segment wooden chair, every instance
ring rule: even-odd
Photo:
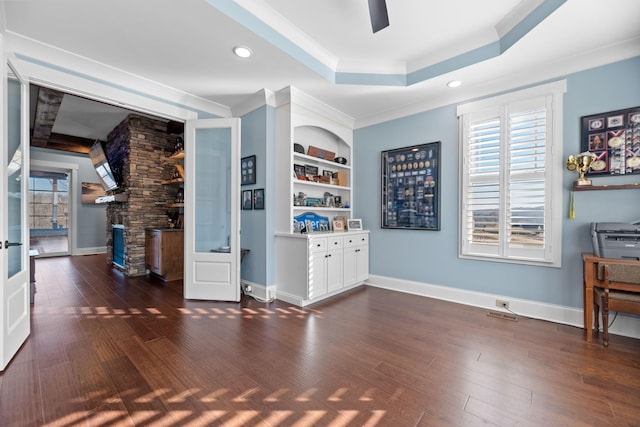
[[[595,327],[597,332],[599,329],[599,311],[602,310],[603,335],[603,344],[608,347],[608,317],[609,311],[623,312],[640,315],[640,264],[617,264],[614,262],[602,262],[598,264],[598,278],[602,286],[594,286],[593,290],[594,294],[594,306]]]

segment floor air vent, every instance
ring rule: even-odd
[[[513,314],[497,312],[490,312],[489,311],[488,316],[513,321],[518,321],[518,320],[517,316],[513,315]]]

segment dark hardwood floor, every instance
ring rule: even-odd
[[[267,305],[245,297],[240,303],[184,301],[180,282],[165,283],[144,277],[128,279],[106,265],[104,255],[40,259],[36,267],[37,291],[30,338],[0,378],[0,426],[474,426],[478,425],[525,426],[640,426],[640,341],[612,335],[609,348],[602,347],[597,334],[593,344],[585,343],[582,329],[523,318],[513,321],[488,316],[485,310],[365,286],[304,310],[279,301]]]

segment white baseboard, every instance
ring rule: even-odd
[[[101,247],[77,248],[73,254],[74,255],[86,255],[103,254],[107,252],[107,246],[103,246]]]
[[[275,298],[276,293],[275,286],[270,287],[252,282],[247,280],[241,280],[241,285],[244,289],[244,285],[251,285],[251,291],[247,294],[261,300],[267,301]]]
[[[578,308],[538,302],[499,295],[478,292],[444,286],[374,275],[370,275],[366,285],[427,297],[498,311],[506,311],[495,306],[495,301],[498,299],[509,302],[509,307],[511,311],[519,315],[583,328],[583,310]],[[610,329],[609,333],[640,339],[640,318],[620,314]]]

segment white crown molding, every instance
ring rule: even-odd
[[[111,99],[102,98],[101,100],[112,102],[116,105],[132,108],[166,117],[185,119],[186,111],[193,112],[200,116],[231,117],[231,110],[227,107],[217,103],[128,72],[8,31],[5,35],[5,50],[16,55],[27,74],[28,80],[48,86],[50,85],[76,95],[88,97],[97,93],[112,92],[118,96]],[[165,114],[158,114],[154,109],[155,104]],[[139,105],[142,98],[150,110]]]
[[[498,75],[493,79],[474,86],[467,86],[440,96],[425,98],[424,102],[415,103],[374,115],[360,118],[355,121],[355,129],[362,128],[398,119],[449,105],[465,102],[551,80],[565,77],[570,74],[586,70],[640,56],[640,36],[617,44],[579,53],[561,58],[554,62],[544,63],[537,67],[529,67],[524,71],[514,72],[508,75]]]
[[[274,92],[267,89],[262,89],[247,97],[242,103],[232,107],[232,113],[233,117],[240,117],[263,106],[267,106],[276,107],[276,97]]]

